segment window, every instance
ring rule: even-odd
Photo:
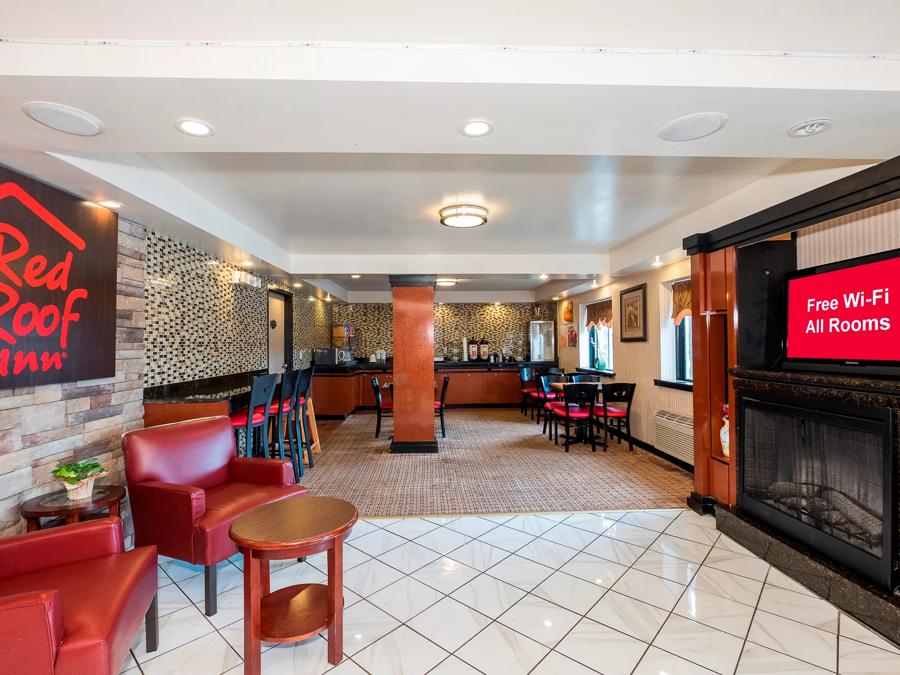
[[[682,318],[681,322],[675,326],[675,374],[676,380],[692,382],[693,378],[692,345],[692,317],[689,315]]]
[[[661,330],[661,351],[662,379],[681,382],[693,382],[693,376],[691,293],[690,280],[680,280],[664,286],[667,302],[662,303]]]
[[[610,371],[613,369],[613,339],[612,316],[612,299],[607,299],[589,304],[585,308],[586,319],[584,328],[586,336],[587,347],[586,352],[582,352],[582,365],[590,369]]]

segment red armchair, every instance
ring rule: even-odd
[[[156,651],[158,634],[157,605],[157,553],[155,547],[147,546],[124,552],[122,524],[118,518],[111,517],[33,532],[0,541],[0,672],[21,675],[67,674],[116,675],[120,671],[142,619],[146,615],[147,650]]]
[[[295,485],[291,461],[236,457],[235,439],[229,417],[211,417],[131,431],[123,436],[123,448],[136,545],[156,544],[160,554],[205,567],[205,609],[208,616],[216,614],[216,564],[235,554],[238,549],[229,536],[230,525],[239,515],[256,506],[307,493],[306,488]]]

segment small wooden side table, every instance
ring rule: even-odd
[[[337,498],[299,496],[256,507],[234,520],[229,534],[244,554],[244,675],[258,675],[261,671],[260,641],[280,643],[300,641],[328,629],[328,661],[333,665],[340,663],[343,653],[343,542],[358,519],[356,506]],[[269,560],[299,558],[327,550],[328,584],[299,584],[270,592]]]
[[[76,523],[88,516],[99,512],[108,509],[109,515],[118,517],[120,513],[120,504],[125,495],[125,488],[114,485],[96,485],[90,499],[74,501],[69,500],[65,490],[59,491],[36,497],[25,502],[20,507],[20,513],[26,520],[26,527],[28,532],[40,529],[40,518],[63,517],[65,524]]]

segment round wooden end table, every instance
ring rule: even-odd
[[[63,517],[65,524],[77,523],[85,517],[99,512],[108,509],[109,515],[118,517],[120,513],[120,504],[125,495],[125,488],[114,485],[95,485],[91,498],[75,501],[70,501],[65,490],[54,492],[27,500],[20,507],[20,513],[26,520],[26,527],[28,532],[40,529],[40,518]]]
[[[358,519],[358,512],[355,506],[338,498],[297,496],[257,507],[237,518],[230,527],[230,536],[242,551],[244,558],[244,670],[246,675],[258,675],[261,669],[260,641],[281,643],[300,641],[328,629],[328,661],[333,665],[340,663],[343,652],[343,542]],[[269,560],[303,557],[327,550],[328,584],[297,584],[274,592],[270,592]]]

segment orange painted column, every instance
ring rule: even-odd
[[[394,436],[390,452],[438,452],[434,429],[434,278],[419,276],[391,276],[393,308],[393,334]]]

